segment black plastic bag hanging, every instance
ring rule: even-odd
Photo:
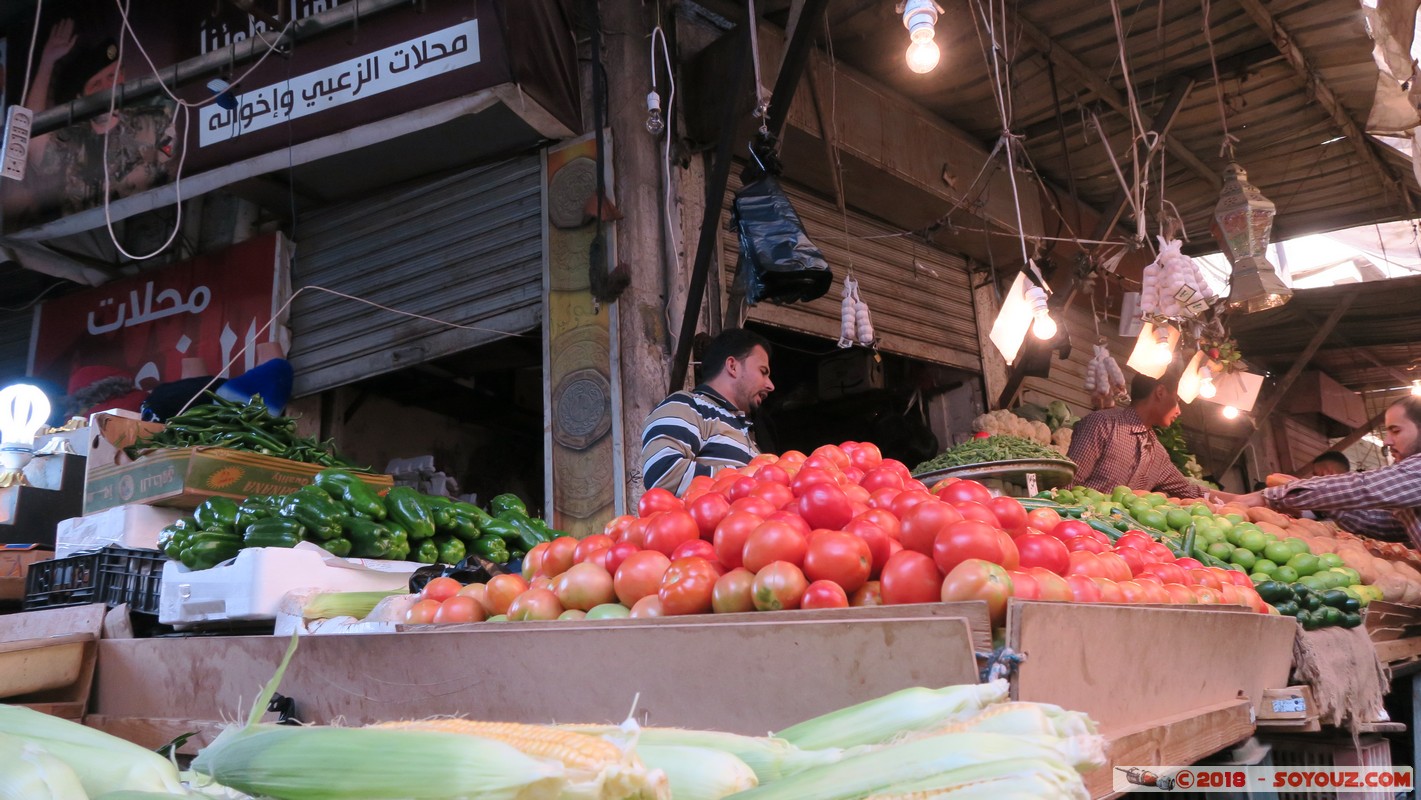
[[[780,304],[811,301],[824,295],[831,288],[833,273],[822,253],[810,240],[788,197],[772,174],[764,174],[738,191],[733,204],[733,220],[737,228],[740,247],[740,275],[745,284],[747,302],[753,304],[766,300]]]

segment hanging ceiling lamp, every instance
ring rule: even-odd
[[[932,71],[940,60],[940,50],[933,40],[935,35],[935,24],[942,9],[937,6],[935,0],[907,0],[899,6],[903,23],[910,33],[910,45],[906,53],[906,63],[911,71],[922,74]]]
[[[1283,305],[1291,299],[1292,291],[1282,281],[1266,257],[1276,206],[1248,181],[1246,171],[1236,162],[1230,161],[1223,172],[1224,182],[1212,221],[1212,231],[1232,267],[1229,295],[1226,302],[1228,308],[1251,313]]]

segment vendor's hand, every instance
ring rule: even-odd
[[[1242,495],[1235,496],[1231,503],[1238,505],[1249,508],[1267,507],[1261,491]]]
[[[1219,490],[1205,492],[1205,499],[1209,502],[1220,505],[1225,505],[1237,499],[1240,495],[1235,494]]]
[[[77,40],[72,19],[65,18],[58,21],[53,25],[40,54],[40,63],[52,66],[72,50]]]

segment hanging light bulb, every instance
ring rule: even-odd
[[[39,388],[27,384],[14,384],[0,391],[0,469],[20,469],[32,458],[34,437],[39,428],[44,425],[51,411],[50,401]]]
[[[1208,399],[1214,398],[1217,394],[1217,389],[1211,377],[1204,377],[1200,379],[1199,390],[1199,396]]]
[[[1421,396],[1421,380],[1414,380],[1411,387],[1410,393],[1414,396]]]
[[[1232,420],[1238,418],[1241,412],[1237,407],[1230,405],[1225,405],[1222,410],[1222,416],[1226,419]]]
[[[654,136],[659,136],[665,131],[665,124],[661,108],[661,97],[654,89],[647,96],[648,117],[645,125],[648,133]]]
[[[911,43],[906,53],[906,63],[911,71],[921,74],[932,71],[937,65],[940,59],[940,50],[933,40],[935,33],[935,25],[940,11],[934,0],[906,0],[903,6],[902,14],[903,24],[910,32]]]
[[[1155,330],[1155,334],[1156,344],[1154,353],[1152,357],[1157,364],[1169,364],[1173,357],[1173,343],[1171,342],[1170,329],[1166,326],[1162,326]]]
[[[1026,290],[1026,299],[1031,302],[1033,317],[1032,332],[1038,339],[1045,340],[1054,339],[1058,331],[1058,326],[1049,313],[1047,297],[1045,291],[1039,286],[1032,286]]]

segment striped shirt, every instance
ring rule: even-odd
[[[1159,491],[1173,497],[1196,498],[1204,496],[1202,488],[1191,482],[1174,466],[1166,449],[1159,441],[1153,429],[1144,423],[1133,408],[1124,407],[1097,411],[1086,416],[1074,427],[1068,457],[1078,465],[1074,483],[1108,493],[1120,484],[1143,491]]]
[[[660,487],[681,496],[695,476],[709,476],[721,468],[744,466],[758,453],[751,431],[751,423],[747,416],[709,386],[703,384],[690,391],[679,391],[670,395],[652,411],[645,423],[642,438],[642,477],[645,488]]]
[[[1272,509],[1289,512],[1311,510],[1332,512],[1329,518],[1349,533],[1394,541],[1409,537],[1412,547],[1421,548],[1421,454],[1416,454],[1389,466],[1364,472],[1356,472],[1306,479],[1263,490],[1262,497]]]

